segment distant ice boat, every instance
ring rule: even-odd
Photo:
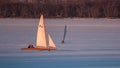
[[[37,37],[36,42],[36,47],[33,47],[31,44],[29,48],[21,48],[21,50],[56,50],[56,46],[53,41],[50,35],[51,34],[48,34],[48,38],[47,39],[46,32],[46,28],[45,23],[43,17],[43,15],[41,15],[40,21],[38,25]]]
[[[61,44],[62,43],[66,42],[65,41],[66,34],[67,30],[67,26],[65,25],[63,37]]]

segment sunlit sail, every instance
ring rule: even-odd
[[[56,47],[50,35],[48,35],[49,41],[49,47],[51,48],[55,48],[56,50]]]
[[[38,25],[37,37],[36,42],[36,46],[37,48],[41,48],[42,47],[47,48],[47,44],[46,33],[46,28],[45,23],[43,17],[43,15],[41,15],[40,21]]]

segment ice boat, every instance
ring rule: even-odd
[[[32,48],[21,48],[21,50],[56,50],[56,46],[53,41],[49,33],[47,37],[46,34],[46,26],[44,20],[43,15],[41,15],[40,21],[39,21],[37,35],[36,42],[36,46]]]

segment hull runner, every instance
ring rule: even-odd
[[[21,48],[21,50],[56,50],[56,48]]]

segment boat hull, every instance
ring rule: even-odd
[[[21,48],[21,50],[57,50],[54,48]]]

